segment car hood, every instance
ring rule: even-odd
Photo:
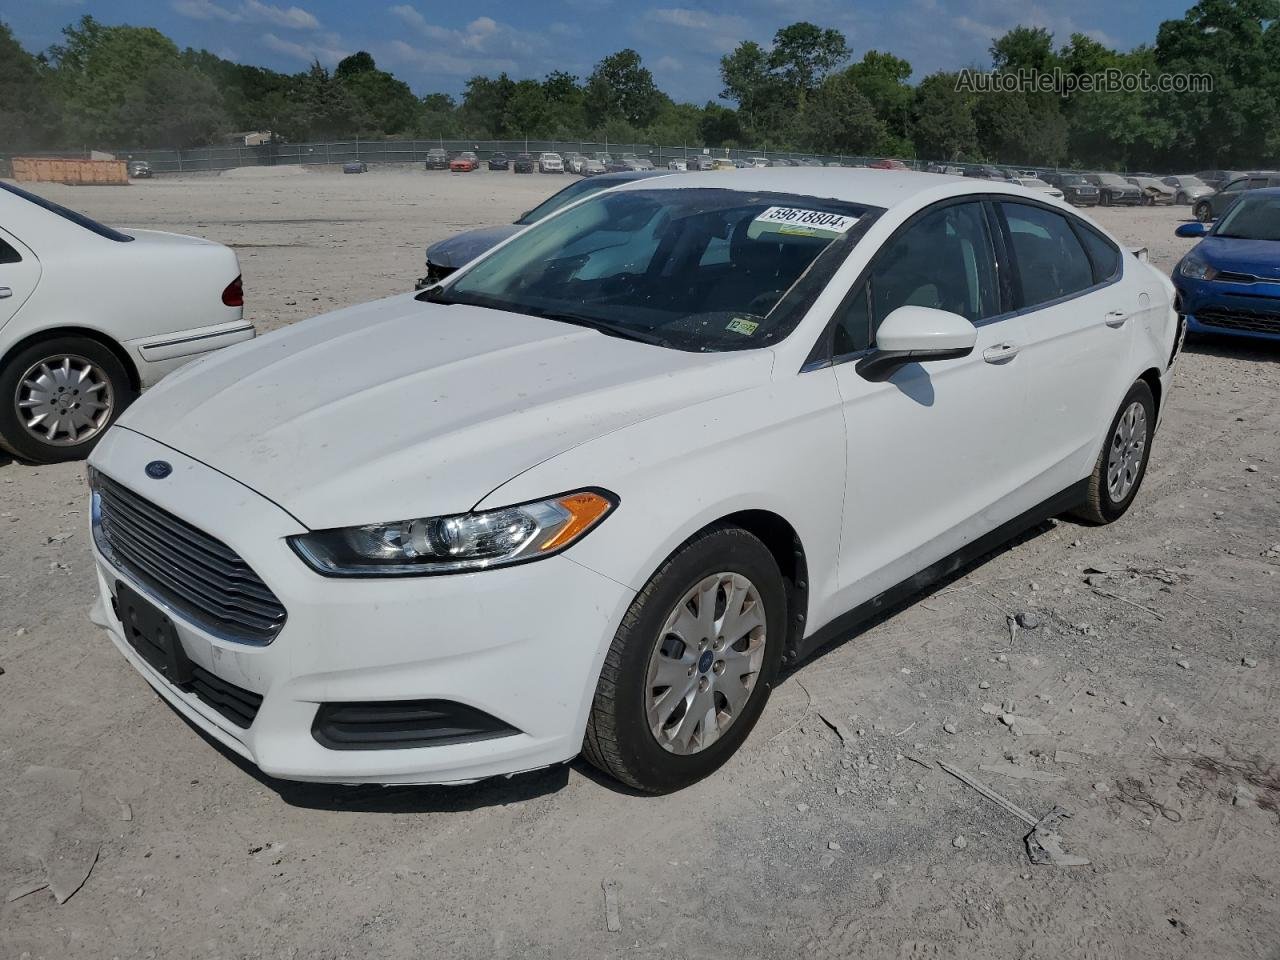
[[[320,316],[213,354],[167,378],[128,409],[119,424],[203,462],[264,495],[313,529],[464,512],[516,475],[579,444],[643,420],[767,382],[773,369],[771,350],[707,354],[681,351],[629,341],[546,319],[467,306],[423,303],[404,295]],[[608,463],[581,479],[582,485],[609,485]]]
[[[1280,241],[1247,240],[1210,236],[1203,239],[1194,250],[1195,254],[1217,269],[1251,274],[1262,277],[1280,279]]]
[[[431,245],[426,250],[426,261],[441,267],[456,269],[482,254],[522,229],[522,224],[503,224],[496,226],[479,228],[467,231]]]

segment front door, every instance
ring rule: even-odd
[[[846,303],[835,329],[835,372],[841,396],[847,434],[847,482],[840,555],[841,607],[854,608],[1026,510],[1018,491],[1025,474],[1018,468],[1019,434],[1026,386],[1019,354],[1024,338],[1021,318],[1005,315],[989,220],[982,201],[949,202],[919,214],[884,245]],[[960,314],[977,326],[977,344],[970,355],[958,359],[909,364],[881,383],[865,379],[856,371],[856,357],[874,344],[875,329],[893,309],[905,305],[927,306]]]

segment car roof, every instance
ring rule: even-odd
[[[999,182],[941,174],[866,168],[806,168],[771,167],[741,169],[725,180],[709,181],[701,176],[669,177],[662,185],[662,189],[683,189],[709,186],[743,192],[766,191],[841,200],[866,205],[888,208],[908,201],[917,194],[946,188],[944,194],[957,195],[1002,192],[1025,196],[1024,188]]]

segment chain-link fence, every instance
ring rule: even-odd
[[[149,161],[155,173],[209,172],[251,166],[344,164],[348,162],[422,164],[432,149],[444,149],[450,156],[463,151],[474,151],[482,162],[498,152],[513,157],[523,152],[536,156],[542,152],[573,153],[595,156],[606,153],[616,159],[631,156],[651,161],[656,167],[666,167],[673,161],[688,161],[694,157],[727,159],[749,163],[760,157],[771,162],[790,161],[838,165],[865,165],[881,158],[870,156],[836,155],[772,150],[765,148],[706,148],[694,145],[666,146],[642,143],[530,140],[352,140],[297,143],[272,143],[255,146],[228,145],[180,149],[122,149],[111,151],[117,158]],[[14,155],[87,156],[87,151],[14,151]],[[905,161],[908,166],[915,167],[915,162]]]

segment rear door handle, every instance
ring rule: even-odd
[[[983,353],[983,358],[987,363],[998,364],[1007,362],[1015,358],[1020,351],[1020,347],[1015,344],[1006,342],[987,348]]]
[[[12,289],[8,287],[0,287],[0,299],[8,298],[12,296]]]
[[[1129,318],[1129,314],[1123,311],[1117,310],[1109,311],[1105,316],[1104,321],[1107,326],[1114,328],[1118,328],[1124,325]]]

